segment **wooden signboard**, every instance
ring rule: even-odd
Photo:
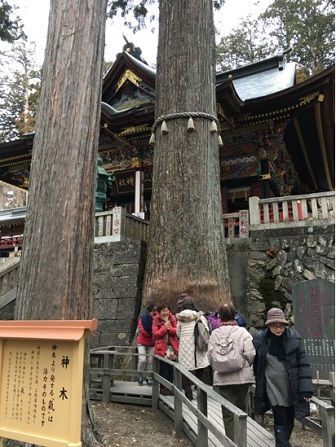
[[[56,321],[0,321],[0,437],[48,447],[59,447],[64,446],[81,447],[82,380],[83,376],[84,332],[88,330],[94,330],[97,326],[97,320],[83,321],[79,320],[73,321],[68,320]]]
[[[335,284],[326,280],[320,279],[305,281],[294,285],[292,296],[293,308],[295,328],[300,334],[312,367],[313,374],[313,378],[329,379],[329,373],[335,371],[335,300]]]

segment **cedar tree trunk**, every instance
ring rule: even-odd
[[[150,235],[144,289],[144,303],[164,301],[175,307],[177,294],[186,292],[194,296],[199,307],[204,310],[217,310],[220,304],[230,301],[230,288],[221,212],[218,133],[210,133],[211,120],[202,116],[193,118],[195,131],[187,131],[188,117],[179,116],[166,121],[168,133],[161,132],[161,123],[156,127],[153,169],[153,191],[151,207]],[[156,118],[176,113],[199,112],[216,116],[215,111],[214,33],[212,0],[160,0],[159,40],[156,85]]]
[[[91,319],[91,294],[94,228],[94,204],[101,97],[103,53],[105,34],[106,0],[52,0],[49,18],[48,36],[43,70],[41,95],[33,149],[23,251],[21,261],[16,313],[16,319]],[[95,442],[90,420],[88,394],[83,401],[83,446],[94,446]],[[87,366],[84,383],[87,384]]]

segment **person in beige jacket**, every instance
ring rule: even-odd
[[[241,369],[226,373],[220,373],[214,369],[214,373],[213,382],[215,391],[240,409],[246,412],[246,398],[249,386],[254,383],[254,377],[252,367],[255,355],[255,351],[251,334],[243,327],[238,326],[235,317],[235,310],[232,304],[222,306],[219,310],[220,327],[212,332],[210,338],[208,348],[208,356],[210,363],[213,367],[212,354],[217,342],[224,338],[229,337],[233,339],[238,347],[240,347],[243,358],[243,365]],[[222,412],[226,434],[232,441],[234,436],[234,415],[226,408],[222,406]]]

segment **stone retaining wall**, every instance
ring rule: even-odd
[[[90,339],[91,348],[102,346],[118,346],[130,344],[136,329],[141,304],[142,284],[145,262],[146,246],[145,242],[132,240],[102,244],[95,244],[94,255],[93,304],[93,316],[99,320],[98,329],[95,336]]]
[[[293,285],[300,282],[319,278],[335,282],[335,229],[333,225],[295,228],[286,230],[272,231],[272,236],[269,231],[256,231],[252,233],[248,249],[248,261],[247,314],[251,333],[264,326],[267,311],[272,307],[281,307],[285,312],[286,317],[293,322],[292,317],[292,291]]]
[[[251,238],[231,240],[227,245],[228,260],[232,291],[235,304],[248,321],[251,333],[264,326],[267,311],[274,306],[280,306],[285,312],[288,319],[292,319],[292,289],[294,284],[316,278],[321,278],[335,283],[335,229],[333,225],[312,226],[274,230],[255,231],[251,232]],[[92,317],[98,318],[99,323],[96,335],[90,339],[91,347],[129,345],[133,339],[140,310],[142,289],[146,252],[146,243],[139,241],[129,240],[95,245],[94,256],[93,307]],[[13,319],[14,297],[9,300],[4,298],[2,305],[0,299],[0,319]]]

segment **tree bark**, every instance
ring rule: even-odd
[[[210,133],[211,120],[202,116],[194,118],[195,131],[187,131],[188,118],[183,115],[188,112],[199,112],[215,116],[214,26],[211,0],[181,0],[177,2],[170,0],[160,0],[159,37],[156,85],[156,118],[177,113],[176,117],[166,121],[168,133],[161,132],[161,122],[156,129],[153,168],[153,184],[151,210],[150,235],[144,287],[144,302],[164,300],[175,306],[177,295],[185,292],[195,296],[199,307],[205,310],[217,310],[220,304],[230,301],[231,297],[221,211],[218,133]]]
[[[102,81],[103,75],[102,71],[105,34],[106,0],[52,0],[49,18],[48,36],[43,70],[41,94],[34,142],[30,176],[29,195],[18,289],[16,319],[91,319],[91,300],[94,222],[94,205]],[[83,404],[83,446],[96,445],[86,408],[90,405],[87,392]]]

